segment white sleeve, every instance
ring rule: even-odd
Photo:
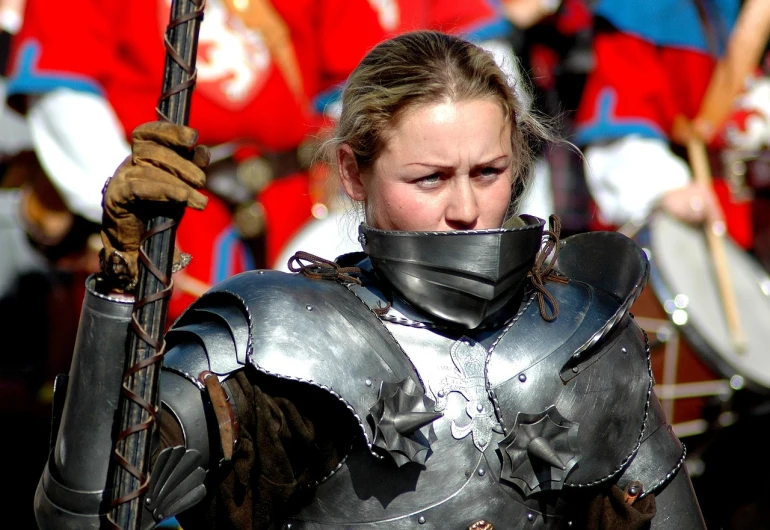
[[[598,207],[600,218],[603,222],[616,225],[621,225],[629,221],[642,221],[647,217],[657,201],[668,191],[686,186],[691,180],[690,170],[685,162],[671,151],[666,141],[632,135],[605,145],[592,145],[585,149],[585,171],[588,188]]]
[[[42,166],[70,210],[96,223],[101,223],[101,211],[102,189],[107,178],[113,174],[118,166],[130,153],[130,147],[124,136],[124,131],[111,106],[104,98],[93,94],[78,92],[67,89],[59,89],[32,99],[28,113],[29,126],[35,150]]]

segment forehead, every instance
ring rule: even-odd
[[[418,105],[405,111],[384,137],[384,143],[381,155],[394,156],[431,157],[452,158],[456,156],[479,157],[495,154],[499,156],[510,152],[511,128],[506,116],[498,103],[489,99],[475,99],[464,101],[446,101],[435,103]]]

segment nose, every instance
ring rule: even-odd
[[[454,186],[451,191],[451,196],[445,214],[445,219],[450,228],[456,230],[471,229],[475,228],[480,214],[480,210],[477,195],[469,178],[455,178]]]

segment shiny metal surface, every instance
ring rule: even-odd
[[[701,513],[696,496],[689,478],[686,467],[682,467],[670,483],[663,489],[656,494],[656,514],[652,521],[651,530],[705,530],[706,526]]]
[[[117,408],[125,356],[125,341],[132,308],[131,303],[108,298],[94,291],[94,277],[88,279],[69,377],[66,399],[56,441],[35,495],[35,513],[40,528],[87,528],[96,520],[97,526],[104,491],[108,486],[108,472],[111,461],[113,424]]]
[[[566,240],[565,269],[578,270],[568,285],[546,284],[560,306],[559,318],[550,323],[543,320],[530,294],[502,326],[469,330],[436,319],[394,299],[389,319],[379,319],[371,310],[391,301],[376,288],[377,279],[365,271],[363,288],[276,272],[246,273],[230,279],[202,298],[179,321],[172,351],[196,361],[174,360],[169,369],[187,373],[209,365],[241,369],[244,359],[262,373],[322,388],[344,402],[359,422],[369,445],[357,444],[339,468],[317,486],[313,502],[301,508],[280,528],[465,528],[482,519],[498,527],[569,528],[573,509],[566,500],[574,491],[639,476],[659,494],[681,487],[681,458],[675,438],[671,439],[651,391],[652,382],[645,336],[627,313],[627,306],[644,283],[647,270],[645,258],[630,240],[600,236],[592,252],[619,255],[578,263],[576,249],[595,245],[587,240]],[[396,447],[397,436],[408,436],[407,422],[423,430],[425,455],[398,463],[372,456],[372,440],[390,438],[383,443]],[[424,425],[411,416],[398,423],[400,411],[428,416],[432,399],[434,410],[444,414]],[[679,523],[684,529],[694,513],[687,500]],[[372,428],[384,417],[393,428],[387,436]],[[382,386],[392,403],[386,415],[379,390]],[[534,467],[550,465],[550,481]],[[665,504],[663,514],[676,510]],[[544,503],[541,494],[554,497]]]
[[[178,514],[200,502],[205,497],[206,489],[203,483],[206,477],[206,472],[201,466],[203,462],[202,455],[193,449],[187,449],[182,446],[164,448],[158,456],[153,467],[149,488],[144,501],[144,507],[156,523],[160,523],[165,519]]]
[[[206,416],[206,407],[203,394],[197,386],[178,374],[165,369],[161,373],[160,389],[161,407],[161,414],[172,414],[182,430],[185,447],[197,451],[201,456],[202,466],[206,469],[210,469],[213,464],[210,460],[219,452],[218,444],[212,448],[209,437],[210,431]]]
[[[500,528],[556,529],[569,528],[570,511],[561,506],[561,514],[553,513],[551,507],[534,499],[527,501],[516,497],[512,489],[497,482],[493,473],[485,472],[490,466],[489,459],[473,448],[474,459],[461,462],[471,467],[457,467],[462,479],[457,481],[462,485],[454,494],[443,497],[440,502],[434,502],[434,492],[448,490],[438,476],[420,475],[412,489],[407,482],[390,482],[396,478],[378,468],[370,481],[381,485],[393,483],[401,493],[391,501],[392,491],[388,496],[363,487],[365,483],[354,469],[355,477],[340,473],[331,480],[340,481],[344,478],[359,487],[346,490],[353,496],[326,497],[326,491],[318,491],[318,501],[306,510],[287,520],[281,528],[316,530],[336,528],[387,529],[465,529],[482,519]],[[404,497],[410,498],[412,509],[406,509],[401,502]],[[467,439],[452,444],[474,448]],[[452,473],[442,480],[456,480]],[[430,479],[437,479],[430,488]],[[497,456],[492,453],[490,457],[497,461]],[[343,504],[326,504],[339,501]],[[367,511],[360,510],[363,505]]]
[[[666,422],[664,413],[658,399],[653,395],[650,401],[649,412],[644,434],[639,450],[621,476],[617,484],[622,488],[632,481],[638,481],[642,483],[643,487],[642,497],[656,492],[673,478],[681,469],[684,463],[686,451],[679,439],[675,436],[671,427]]]
[[[637,296],[646,283],[649,265],[643,250],[632,240],[617,232],[590,232],[575,235],[562,240],[557,262],[556,268],[572,280],[583,282],[610,295],[621,303],[631,297]]]
[[[488,395],[485,372],[488,353],[484,345],[465,335],[458,336],[447,333],[435,333],[428,330],[388,323],[387,327],[400,343],[404,351],[416,368],[429,396],[436,402],[435,410],[444,412],[450,423],[450,433],[456,440],[469,436],[478,450],[483,452],[490,443],[493,431],[502,434],[503,430],[496,417],[493,404]]]
[[[521,228],[474,231],[413,232],[378,230],[362,224],[359,230],[362,245],[377,272],[410,304],[433,317],[457,326],[473,329],[489,319],[493,319],[518,294],[540,248],[544,221],[532,216],[521,216],[526,226]]]
[[[186,331],[177,335],[173,329],[167,333],[167,351],[164,357],[163,372],[173,372],[183,377],[203,390],[203,385],[198,379],[198,375],[204,371],[210,370],[209,353],[195,335]],[[229,357],[224,361],[229,363],[235,360],[235,352],[233,348]],[[220,347],[214,350],[224,357],[228,351]],[[223,376],[229,375],[233,371],[217,374]]]
[[[374,446],[388,453],[398,467],[411,462],[424,465],[427,458],[432,452],[431,444],[437,439],[432,424],[444,414],[434,411],[435,403],[425,395],[422,387],[418,387],[410,378],[393,384],[382,381],[378,400],[370,410],[370,417],[375,427]]]
[[[301,276],[274,271],[255,271],[240,274],[219,284],[193,304],[166,336],[171,347],[165,367],[191,378],[197,377],[203,361],[185,348],[201,348],[212,370],[218,369],[221,380],[241,367],[239,357],[266,374],[319,387],[340,399],[356,418],[369,446],[374,438],[372,425],[364,418],[377,400],[382,381],[390,383],[410,379],[421,388],[421,383],[399,345],[367,306],[344,286],[336,282],[313,280]],[[237,308],[224,317],[223,307]]]
[[[565,384],[558,372],[566,359],[571,358],[572,351],[561,348],[538,362],[512,375],[525,375],[525,381],[516,376],[494,388],[506,423],[513,426],[518,411],[530,414],[541,413],[553,405],[564,418],[578,425],[578,451],[577,464],[565,478],[565,486],[586,487],[608,480],[617,474],[635,453],[640,443],[647,413],[647,406],[652,385],[646,344],[642,333],[628,315],[608,339],[597,347],[607,351],[600,355],[598,360]],[[503,355],[510,341],[516,350],[515,336],[531,336],[532,331],[514,326],[495,350],[492,359]],[[522,318],[518,324],[526,324]]]

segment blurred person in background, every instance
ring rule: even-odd
[[[629,222],[643,222],[651,211],[659,206],[682,220],[698,222],[708,215],[721,215],[724,207],[730,233],[744,245],[750,245],[743,205],[730,206],[725,188],[719,192],[724,200],[721,206],[714,192],[693,183],[682,145],[674,142],[674,123],[678,115],[689,121],[696,116],[717,60],[723,54],[740,6],[738,0],[656,1],[638,3],[619,0],[601,0],[594,5],[595,22],[594,51],[596,67],[589,77],[577,118],[576,144],[585,148],[588,182],[597,207],[597,217],[602,226],[617,227]]]
[[[8,356],[0,368],[0,385],[22,399],[2,400],[19,410],[42,385],[44,424],[48,424],[51,377],[68,369],[82,296],[82,281],[71,281],[54,266],[78,267],[78,275],[98,267],[99,241],[85,236],[101,217],[101,193],[108,175],[130,152],[127,134],[139,123],[154,119],[164,68],[163,35],[170,16],[168,0],[144,0],[121,5],[85,0],[65,4],[28,0],[25,12],[17,1],[11,17],[3,9],[2,53],[8,57],[8,107],[0,118],[12,117],[29,140],[21,147],[4,148],[4,163],[21,150],[27,150],[4,167],[4,186],[10,189],[0,197],[5,214],[0,235],[3,245],[0,287],[8,290],[12,347],[24,355]],[[200,35],[197,84],[193,97],[191,123],[202,131],[200,140],[214,146],[206,211],[187,214],[177,233],[177,249],[194,257],[187,268],[175,274],[175,288],[169,311],[169,324],[212,283],[266,262],[310,215],[310,177],[299,151],[304,141],[324,124],[323,117],[311,109],[311,94],[341,81],[364,53],[384,36],[375,11],[366,0],[254,1],[208,0]],[[51,250],[68,227],[77,227],[78,238],[64,237],[74,255],[58,251],[52,259],[39,249]],[[31,445],[23,450],[15,446],[9,453],[29,453],[28,462],[45,460],[45,449]],[[17,143],[23,137],[2,124],[0,142],[4,145]],[[44,350],[50,343],[58,349],[54,364],[30,350]],[[40,222],[30,223],[21,204],[29,204]],[[49,283],[20,281],[33,273]],[[19,495],[28,500],[32,490],[21,484]],[[44,320],[57,329],[40,333]],[[37,289],[19,296],[22,285]],[[46,245],[32,244],[31,232]],[[47,230],[28,230],[39,224]],[[49,229],[58,234],[43,237]]]
[[[656,220],[671,219],[666,226],[677,227],[675,234],[692,234],[692,241],[707,241],[699,227],[726,226],[729,264],[733,284],[745,286],[737,302],[745,327],[750,325],[746,316],[763,315],[766,307],[747,295],[759,292],[765,273],[754,263],[753,252],[761,260],[770,214],[767,201],[770,135],[770,85],[761,64],[750,65],[723,97],[717,97],[720,78],[738,56],[761,58],[770,30],[770,6],[761,0],[698,0],[627,2],[619,0],[600,0],[595,3],[594,70],[590,73],[578,113],[576,143],[585,150],[587,180],[596,208],[595,228],[615,228],[630,234],[650,234]],[[764,449],[758,441],[767,423],[766,395],[747,390],[740,384],[730,388],[727,396],[712,396],[702,419],[709,430],[695,431],[686,439],[697,490],[709,528],[770,528],[770,517],[764,503],[768,490],[762,478],[768,470],[756,467],[753,456]],[[672,281],[671,270],[661,270],[662,265],[680,267],[681,277],[694,276],[692,291],[673,290],[689,296],[689,325],[671,349],[676,354],[672,380],[656,380],[673,388],[697,369],[707,370],[707,379],[752,377],[751,372],[765,373],[761,362],[744,371],[720,368],[733,359],[733,348],[715,348],[695,319],[712,306],[693,302],[718,289],[714,254],[692,255],[683,247],[673,250],[680,254],[666,257],[662,241],[672,241],[671,233],[652,233],[661,246],[652,251],[653,278],[663,283]],[[707,163],[714,178],[709,185],[696,181],[686,147],[694,141],[705,143]],[[713,294],[717,311],[710,318],[711,331],[724,328],[724,300]],[[682,347],[690,348],[699,364],[685,362]],[[744,329],[752,337],[766,334],[766,324],[760,330]],[[649,317],[639,306],[633,309],[638,318]],[[655,338],[669,359],[669,347]],[[753,52],[744,44],[748,36],[754,43]],[[652,284],[656,296],[661,297],[659,284]],[[741,483],[740,491],[725,485]],[[696,268],[712,274],[695,275]]]
[[[0,453],[14,455],[5,470],[19,478],[4,498],[8,506],[26,506],[34,491],[35,481],[28,472],[29,468],[42,467],[47,456],[53,377],[58,373],[67,371],[74,346],[77,319],[83,294],[82,284],[85,277],[98,269],[99,225],[90,223],[63,201],[41,169],[33,150],[29,129],[23,116],[5,105],[6,76],[11,44],[22,24],[24,2],[20,0],[0,0],[0,332],[4,339],[0,361],[0,417],[5,424],[14,426],[25,436],[4,438],[0,445]],[[17,527],[30,528],[35,524],[31,510],[20,510]]]
[[[205,132],[200,140],[214,147],[207,213],[187,216],[178,231],[177,248],[196,257],[175,279],[177,287],[169,311],[170,322],[209,285],[271,259],[291,232],[310,216],[309,178],[298,155],[304,140],[317,132],[324,121],[309,107],[310,96],[321,87],[341,81],[362,55],[383,37],[375,12],[365,0],[288,2],[214,0],[207,3],[197,60],[198,76],[190,124]],[[80,0],[65,7],[38,0],[29,1],[25,20],[14,46],[8,89],[9,103],[27,114],[37,156],[59,193],[81,209],[87,219],[98,220],[102,187],[112,168],[130,153],[126,133],[142,122],[152,120],[162,78],[164,60],[162,39],[168,19],[169,1],[145,0],[125,5],[106,6],[99,2]],[[361,42],[348,41],[347,62],[326,50],[332,34],[338,40],[354,25]],[[255,245],[246,246],[243,235],[257,240]]]

